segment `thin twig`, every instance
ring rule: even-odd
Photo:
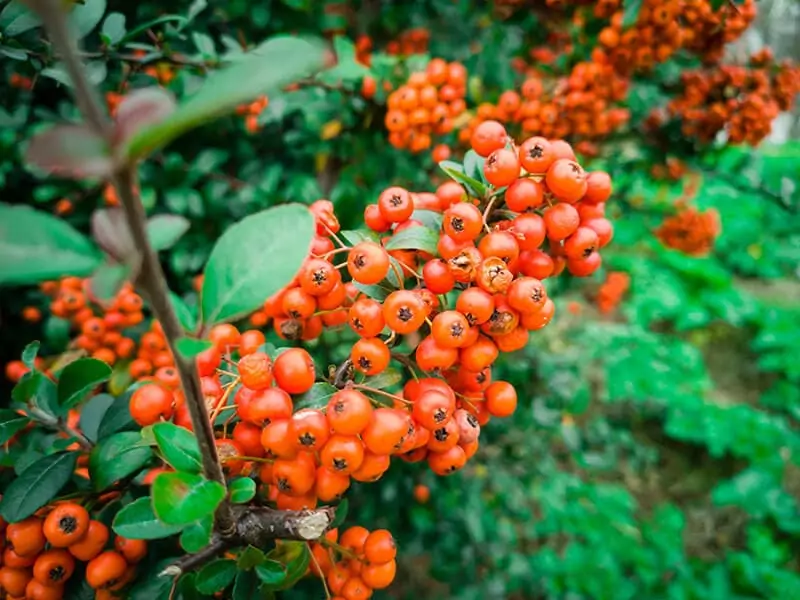
[[[174,345],[184,334],[170,301],[165,277],[157,255],[150,244],[146,228],[147,217],[143,206],[133,192],[135,180],[134,166],[127,166],[116,172],[112,179],[123,207],[135,246],[141,253],[141,267],[137,282],[162,327],[179,373],[193,428],[203,460],[204,473],[207,478],[224,486],[225,479],[216,449],[213,428],[209,420],[198,374],[193,362],[183,357]],[[113,137],[113,129],[99,102],[95,89],[89,81],[80,58],[77,44],[69,33],[66,18],[58,0],[38,0],[35,4],[55,49],[59,52],[72,81],[76,101],[88,125],[111,144]],[[234,534],[235,524],[229,502],[225,499],[216,510],[215,527],[223,536]]]

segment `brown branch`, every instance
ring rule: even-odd
[[[330,507],[314,510],[290,511],[281,511],[263,507],[248,508],[236,505],[233,510],[236,521],[235,533],[230,538],[224,538],[216,533],[209,545],[197,553],[185,556],[162,571],[161,576],[177,577],[202,565],[232,547],[252,545],[257,548],[264,548],[272,541],[277,539],[284,540],[311,541],[319,539],[332,523],[335,515],[335,509]]]
[[[166,281],[157,255],[150,244],[146,229],[146,214],[143,206],[133,193],[135,175],[133,166],[126,166],[114,175],[113,181],[125,213],[135,245],[141,253],[141,268],[137,282],[149,302],[155,316],[159,320],[172,353],[179,373],[193,427],[203,459],[204,474],[209,479],[225,486],[225,479],[216,450],[213,428],[209,420],[199,378],[193,362],[182,357],[175,347],[177,340],[183,336],[183,332],[169,299]],[[79,48],[69,32],[65,16],[58,0],[38,0],[32,4],[39,13],[53,45],[62,57],[73,84],[73,90],[76,101],[89,126],[111,143],[113,139],[113,129],[99,102],[94,88],[89,81],[79,55]],[[234,536],[236,525],[228,500],[222,502],[215,514],[215,528],[223,536]]]

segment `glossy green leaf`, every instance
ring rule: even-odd
[[[198,591],[204,594],[210,595],[223,590],[232,583],[237,572],[237,566],[235,561],[230,559],[217,559],[208,563],[201,568],[197,574],[196,583]]]
[[[176,341],[175,346],[179,353],[185,358],[192,358],[214,346],[213,342],[207,340],[203,340],[186,337],[182,337]]]
[[[253,571],[241,571],[237,574],[231,598],[233,600],[252,600],[260,597],[259,589],[261,584],[259,579]]]
[[[306,207],[296,204],[287,204],[263,211],[247,217],[229,228],[216,243],[206,266],[203,283],[201,304],[203,324],[207,326],[240,318],[262,305],[264,301],[287,285],[296,275],[308,254],[315,231],[314,218]]]
[[[261,564],[255,567],[255,573],[263,584],[268,587],[277,589],[284,583],[287,577],[287,571],[282,563],[268,559]]]
[[[195,315],[191,308],[187,305],[181,297],[170,291],[169,294],[169,298],[181,326],[186,332],[193,332],[197,326],[197,320]]]
[[[33,369],[34,365],[40,346],[40,341],[32,341],[26,345],[21,356],[21,359],[24,365],[29,369]]]
[[[97,430],[97,437],[101,440],[120,431],[132,429],[138,427],[136,423],[131,416],[129,406],[129,396],[127,395],[117,397],[111,405],[106,411],[101,420]]]
[[[81,358],[68,364],[59,374],[57,391],[59,403],[66,408],[72,408],[82,402],[88,394],[98,386],[109,379],[112,371],[110,366],[106,363],[97,359],[89,358]]]
[[[73,452],[64,452],[49,455],[28,466],[24,471],[5,488],[0,503],[0,515],[8,522],[13,523],[26,518],[53,499],[69,480],[75,468],[77,462],[78,454]]]
[[[182,548],[188,553],[194,553],[199,551],[205,547],[210,543],[213,527],[213,515],[209,515],[187,526],[181,533],[179,541]]]
[[[61,219],[32,209],[26,206],[0,204],[0,284],[33,284],[70,275],[82,277],[91,274],[101,261],[101,255],[88,239]]]
[[[226,495],[225,487],[214,481],[207,480],[200,475],[178,472],[160,473],[153,482],[152,486],[153,508],[159,519],[168,524],[175,525],[187,525],[212,514]]]
[[[465,187],[470,194],[479,198],[485,197],[488,190],[487,186],[480,181],[471,177],[466,174],[462,165],[456,162],[447,160],[439,163],[439,167],[450,177],[458,183]]]
[[[159,520],[155,515],[150,497],[144,497],[122,507],[114,518],[112,526],[115,533],[126,538],[149,540],[165,538],[180,532],[184,526],[168,525]]]
[[[31,422],[30,418],[23,414],[19,414],[17,411],[8,409],[0,409],[0,445],[6,443],[15,434],[24,428],[27,424]]]
[[[325,407],[331,398],[338,390],[333,385],[323,382],[314,383],[311,389],[303,394],[294,397],[294,410],[296,411],[307,408],[321,409]]]
[[[21,2],[9,2],[4,7],[0,15],[0,31],[7,37],[12,38],[22,34],[29,30],[40,26],[41,22],[40,18]]]
[[[255,497],[256,491],[256,485],[254,480],[248,477],[242,477],[232,481],[229,485],[230,501],[233,503],[240,504],[247,503]]]
[[[348,514],[349,510],[349,501],[346,497],[338,503],[335,508],[335,515],[328,529],[332,529],[340,527],[344,522]]]
[[[99,24],[102,19],[106,9],[106,0],[84,0],[84,2],[74,4],[73,9],[69,16],[70,25],[74,28],[75,34],[79,40],[87,35]]]
[[[280,92],[283,87],[297,80],[311,75],[323,67],[324,61],[324,48],[321,43],[293,36],[280,36],[266,41],[257,48],[241,57],[231,65],[209,75],[199,91],[180,105],[170,119],[139,131],[128,141],[125,153],[130,159],[139,159],[168,143],[185,132],[220,116],[231,112],[238,106],[265,94],[271,97]]]
[[[114,397],[108,394],[99,394],[89,399],[81,408],[80,413],[79,428],[86,438],[95,444],[98,440],[98,434],[100,425],[108,410],[114,403]]]
[[[189,220],[179,215],[161,214],[151,217],[147,222],[147,234],[153,249],[157,251],[165,250],[173,246],[188,230],[190,226]]]
[[[120,432],[102,440],[92,451],[89,458],[89,471],[94,489],[99,490],[106,489],[115,483],[141,470],[152,458],[153,454],[150,448],[137,445],[142,436],[137,432]]]
[[[202,472],[202,460],[197,440],[192,432],[169,422],[163,422],[152,425],[152,430],[156,444],[163,458],[176,470],[194,473]]]
[[[436,254],[439,236],[437,232],[427,227],[421,226],[411,226],[392,236],[385,245],[386,250],[397,250],[402,249],[421,250],[430,254]]]
[[[106,18],[101,29],[101,34],[107,44],[114,46],[121,41],[125,35],[126,27],[126,18],[124,14],[117,12],[111,12]]]
[[[269,553],[268,558],[276,561],[284,565],[287,574],[286,579],[282,584],[282,588],[286,589],[292,586],[302,578],[308,568],[310,561],[310,552],[306,543],[297,541],[281,541],[272,552]]]
[[[256,566],[263,563],[266,559],[264,552],[259,549],[252,546],[248,546],[243,549],[238,558],[237,563],[237,567],[241,570],[251,570]]]
[[[636,23],[644,0],[623,0],[623,18],[622,25],[624,29],[630,27]]]

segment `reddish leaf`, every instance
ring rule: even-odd
[[[26,162],[48,173],[74,178],[95,177],[106,177],[111,174],[113,163],[109,147],[102,138],[83,125],[57,125],[33,137],[26,152]]]
[[[155,87],[136,90],[126,95],[118,106],[115,118],[116,126],[115,139],[117,143],[122,143],[138,132],[145,128],[159,123],[167,119],[176,110],[176,103],[173,95],[164,89]]]

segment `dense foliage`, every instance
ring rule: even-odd
[[[757,17],[755,0],[320,1],[129,3],[88,0],[68,8],[87,74],[116,123],[113,153],[84,125],[62,54],[30,8],[45,2],[4,2],[0,14],[0,185],[0,342],[5,374],[0,422],[1,593],[7,598],[131,598],[280,597],[411,598],[800,598],[800,373],[795,352],[800,351],[800,142],[766,143],[775,115],[792,108],[800,86],[800,69],[763,48],[742,62],[725,53]],[[227,483],[223,486],[204,468],[167,330],[153,318],[118,192],[120,165],[138,163],[133,189],[147,213],[147,235],[164,268],[183,335],[175,348],[197,364]],[[233,548],[177,579],[159,573],[209,544],[217,505],[250,506],[257,502],[289,510],[333,504],[338,535]],[[427,420],[414,380],[431,376],[448,380],[447,430]],[[299,443],[317,454],[304,463],[274,427],[306,416]],[[483,321],[457,303],[467,290],[494,298]],[[337,399],[372,421],[367,425],[330,418]],[[386,434],[405,410],[417,429],[412,436]],[[80,524],[74,541],[55,525],[66,514]],[[58,568],[66,587],[40,583]],[[343,279],[323,292],[312,288],[327,276]],[[20,533],[19,520],[44,533]]]

